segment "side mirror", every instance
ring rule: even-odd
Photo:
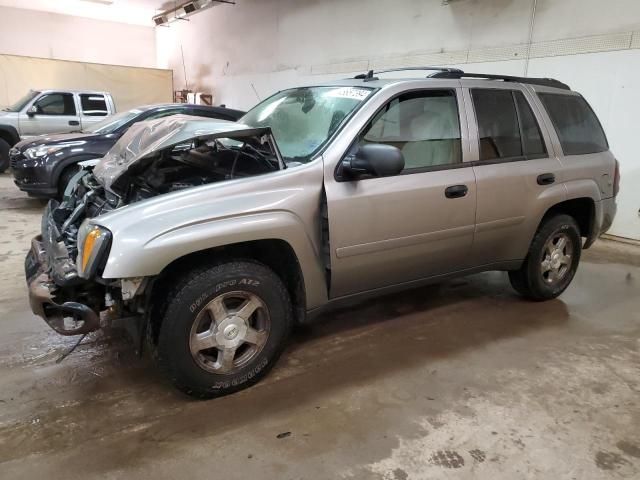
[[[362,176],[368,176],[381,177],[397,175],[404,169],[405,162],[402,152],[397,148],[393,146],[384,144],[366,144],[359,147],[355,154],[348,157],[344,160],[342,165],[344,174],[350,178],[358,178]]]
[[[26,114],[30,117],[31,117],[35,116],[38,111],[38,110],[36,105],[32,105],[27,111]]]

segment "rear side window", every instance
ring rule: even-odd
[[[518,115],[522,145],[523,154],[528,158],[538,158],[546,155],[546,150],[538,124],[530,107],[523,94],[517,90],[513,92],[515,98]]]
[[[523,94],[518,91],[491,89],[472,89],[472,95],[478,126],[480,149],[480,161],[486,161],[504,159],[531,159],[546,156],[546,150],[539,127],[531,109]]]
[[[538,94],[550,117],[558,135],[564,155],[577,155],[602,152],[609,150],[607,139],[600,123],[592,109],[580,95],[573,95],[538,93]]]
[[[83,115],[88,116],[107,116],[108,112],[106,103],[104,95],[87,94],[81,94],[80,96],[82,111]]]

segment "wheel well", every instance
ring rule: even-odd
[[[559,214],[565,214],[569,215],[575,219],[579,227],[581,236],[584,237],[590,237],[594,224],[595,204],[592,198],[583,197],[565,201],[557,204],[550,208],[545,214],[543,218],[543,222],[547,218]]]
[[[296,255],[293,249],[286,241],[278,239],[265,239],[222,246],[192,253],[173,261],[154,279],[150,295],[148,299],[149,303],[147,310],[151,325],[152,338],[156,341],[160,326],[158,322],[163,316],[163,311],[168,300],[163,294],[175,283],[175,279],[203,266],[211,266],[233,260],[250,260],[260,262],[273,270],[283,282],[289,293],[292,303],[296,322],[302,322],[306,313],[306,299],[303,275]]]

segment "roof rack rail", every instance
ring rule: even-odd
[[[376,74],[405,71],[413,71],[418,70],[435,71],[427,78],[444,78],[451,79],[472,78],[494,80],[500,80],[506,82],[513,82],[536,85],[558,88],[566,90],[572,90],[568,85],[555,79],[549,78],[522,77],[516,76],[473,73],[468,73],[456,68],[424,66],[417,66],[415,67],[402,67],[378,71],[370,70],[366,73],[357,75],[353,78],[365,81],[377,80]]]
[[[571,88],[566,84],[555,79],[548,78],[523,77],[504,75],[485,74],[473,73],[468,73],[460,70],[458,71],[442,71],[432,74],[429,78],[452,78],[456,79],[467,78],[473,78],[495,80],[500,80],[506,82],[513,82],[536,85],[558,88],[566,90],[571,90]]]
[[[414,71],[418,70],[431,71],[442,72],[454,74],[461,74],[465,73],[461,70],[456,68],[441,67],[425,66],[415,66],[413,67],[402,67],[390,69],[382,70],[378,71],[370,70],[365,74],[360,74],[355,76],[354,79],[362,79],[365,81],[377,80],[378,78],[374,76],[377,74],[394,72],[407,71]]]
[[[374,72],[375,73],[386,73],[404,71],[414,71],[419,70],[432,71],[445,72],[459,74],[465,73],[461,70],[456,68],[443,67],[425,66],[416,66],[414,67],[402,67],[390,69],[383,70]]]

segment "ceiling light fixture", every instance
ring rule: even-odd
[[[168,26],[169,23],[181,20],[188,21],[187,17],[205,9],[222,4],[235,4],[235,1],[229,0],[191,0],[193,1],[184,2],[171,9],[167,10],[152,17],[153,22],[157,26]]]

